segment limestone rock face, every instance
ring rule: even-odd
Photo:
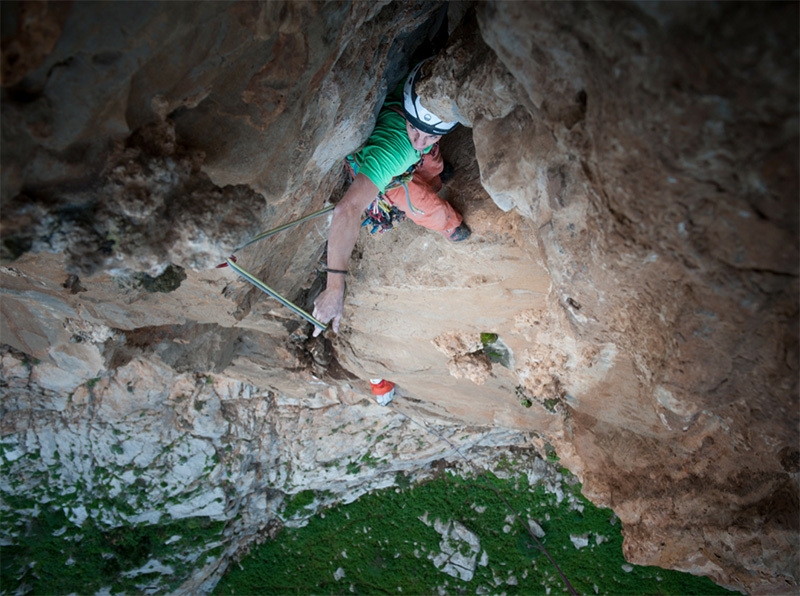
[[[503,4],[486,5],[478,14],[483,37],[521,86],[533,106],[475,126],[476,147],[484,185],[492,196],[510,197],[541,226],[539,238],[552,280],[551,309],[559,303],[571,326],[555,345],[580,365],[561,379],[574,415],[566,434],[581,462],[584,490],[615,509],[625,525],[626,555],[632,561],[707,573],[728,584],[746,586],[773,552],[786,553],[765,590],[785,591],[797,566],[797,489],[797,475],[781,456],[796,451],[798,426],[797,351],[797,89],[781,91],[783,83],[797,76],[797,32],[783,25],[797,11],[776,7],[762,14],[763,34],[746,35],[754,14],[734,7],[715,11],[660,8],[655,14],[638,14],[627,6]],[[695,519],[698,490],[713,516]],[[741,555],[755,566],[734,571]],[[766,534],[776,541],[767,547],[760,538]],[[677,543],[688,556],[674,557]]]
[[[236,553],[287,524],[299,524],[319,506],[393,484],[397,474],[422,478],[434,462],[467,450],[487,467],[504,448],[555,446],[562,462],[582,479],[585,496],[614,510],[623,523],[628,561],[685,570],[752,594],[797,591],[800,454],[798,447],[798,8],[796,4],[700,4],[295,2],[2,3],[1,322],[2,439],[3,494],[59,504],[73,525],[90,518],[109,527],[195,517],[225,521],[224,533],[176,592],[209,591]],[[340,159],[364,142],[385,95],[414,60],[440,47],[420,94],[435,113],[464,124],[440,142],[457,175],[441,191],[464,215],[474,235],[458,245],[407,222],[382,236],[362,233],[351,262],[341,333],[311,340],[309,325],[219,264],[236,251],[237,263],[306,309],[325,281],[319,271],[329,221],[324,217],[237,251],[256,234],[334,203],[346,188]],[[399,388],[392,410],[372,403],[366,378],[390,378]],[[306,490],[315,496],[296,512],[289,505]],[[169,576],[170,560],[142,568]],[[424,421],[452,445],[410,421]]]

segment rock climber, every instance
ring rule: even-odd
[[[376,229],[390,227],[393,222],[406,217],[419,225],[443,234],[452,241],[459,242],[469,237],[470,231],[460,215],[451,205],[436,194],[443,184],[440,178],[444,165],[438,144],[442,136],[455,128],[459,122],[445,122],[425,108],[415,90],[428,59],[417,64],[405,80],[387,98],[378,116],[374,130],[363,147],[357,152],[346,157],[346,165],[352,177],[352,184],[335,208],[328,236],[326,289],[315,299],[313,316],[323,323],[331,322],[332,331],[337,332],[342,318],[346,275],[350,256],[355,245],[365,209],[368,215],[364,223]],[[318,335],[324,330],[316,326],[313,335]]]

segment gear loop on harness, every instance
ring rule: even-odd
[[[411,201],[408,184],[412,179],[416,169],[422,165],[425,156],[423,155],[417,162],[413,164],[402,174],[393,178],[383,191],[378,194],[376,198],[365,210],[365,218],[361,225],[368,228],[371,234],[383,233],[393,228],[395,224],[402,222],[406,217],[405,213],[390,201],[386,195],[385,191],[400,187],[404,189],[408,210],[415,215],[425,215],[424,211],[415,207]],[[351,182],[358,173],[358,164],[352,155],[348,155],[345,159],[348,172]]]

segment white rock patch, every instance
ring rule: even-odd
[[[541,526],[534,520],[528,518],[528,523],[531,533],[537,538],[541,538],[545,537],[545,533]]]
[[[580,549],[588,546],[589,541],[588,534],[580,535],[576,536],[571,534],[570,539],[576,549]]]
[[[441,551],[438,555],[429,555],[437,569],[453,577],[466,581],[471,581],[475,571],[478,553],[480,552],[480,540],[477,536],[457,521],[452,521],[444,523],[437,518],[434,523],[434,529],[443,537],[439,544]]]

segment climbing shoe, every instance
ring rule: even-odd
[[[454,231],[449,237],[450,240],[454,242],[459,242],[465,240],[470,237],[471,233],[470,228],[466,224],[462,222]]]
[[[446,161],[443,164],[443,169],[439,176],[442,184],[445,184],[454,177],[455,171],[453,165]]]
[[[393,400],[395,392],[395,386],[392,382],[382,379],[370,379],[371,390],[377,401],[380,405],[385,406],[389,404]]]

